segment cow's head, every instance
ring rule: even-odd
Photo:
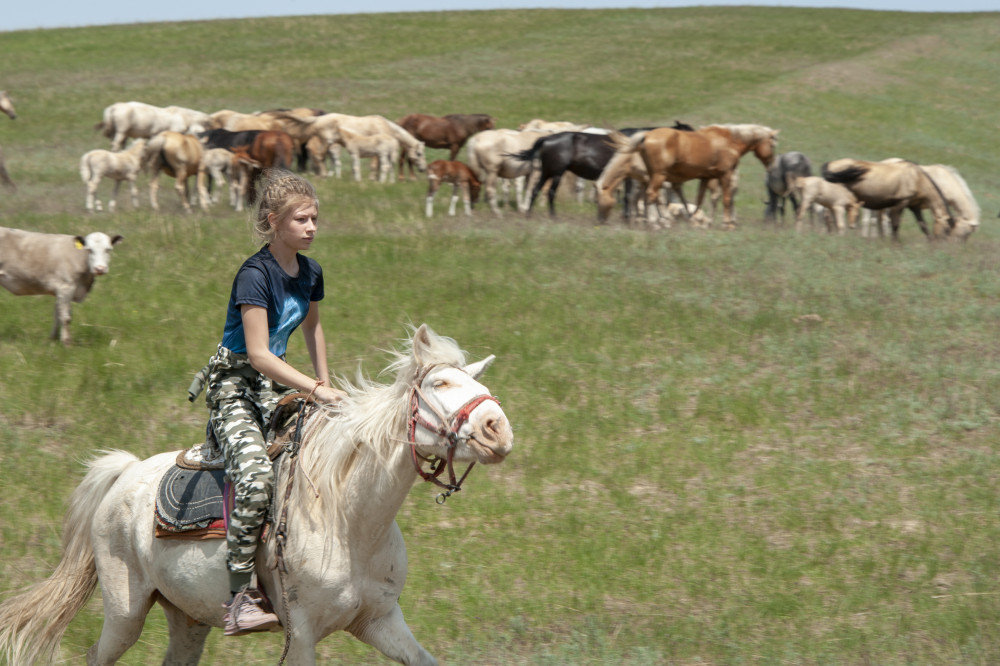
[[[101,232],[94,232],[84,236],[75,236],[75,242],[77,248],[88,252],[88,264],[89,272],[94,275],[103,275],[108,272],[110,255],[113,248],[124,239],[120,234],[110,237],[106,234]]]

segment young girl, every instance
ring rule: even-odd
[[[320,402],[331,403],[341,400],[342,392],[329,387],[325,339],[319,316],[319,302],[324,296],[323,274],[317,262],[298,253],[310,249],[317,229],[318,201],[312,185],[300,176],[284,170],[266,170],[259,184],[260,195],[253,209],[254,232],[264,246],[242,264],[233,283],[222,341],[210,364],[206,398],[210,411],[210,423],[225,456],[226,475],[234,487],[234,506],[229,519],[227,565],[233,597],[225,606],[225,635],[234,635],[271,629],[279,623],[277,616],[266,608],[256,583],[255,558],[259,537],[275,484],[264,433],[274,407],[283,396],[296,391],[309,392]],[[301,325],[316,377],[301,372],[284,361],[289,335]]]

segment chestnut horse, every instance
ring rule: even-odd
[[[762,125],[750,124],[707,125],[694,131],[679,130],[672,128],[656,128],[633,140],[629,149],[638,152],[645,163],[650,176],[646,189],[647,218],[651,225],[655,223],[654,215],[659,218],[658,200],[660,187],[669,182],[685,204],[681,187],[687,180],[701,180],[695,207],[700,209],[709,180],[718,179],[721,185],[726,228],[734,228],[732,176],[744,154],[752,151],[765,167],[769,168],[775,157],[776,136],[779,131]]]
[[[448,214],[453,217],[456,213],[456,207],[460,190],[466,215],[471,216],[471,208],[478,200],[481,187],[481,182],[473,171],[467,164],[457,161],[437,160],[430,163],[427,169],[428,189],[425,201],[425,212],[427,217],[432,217],[433,211],[433,200],[438,189],[445,183],[452,183],[453,189]]]
[[[487,114],[451,114],[441,117],[424,114],[409,114],[396,122],[429,148],[450,150],[449,160],[453,161],[470,136],[479,132],[496,128],[493,117]],[[400,162],[399,177],[403,177],[403,163]],[[410,169],[411,181],[414,177],[412,163]]]

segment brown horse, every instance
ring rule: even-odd
[[[496,128],[494,118],[487,114],[451,114],[441,117],[423,114],[410,114],[396,122],[429,148],[450,150],[449,160],[453,161],[470,136],[479,132]],[[403,178],[403,165],[401,161],[399,175]],[[411,181],[414,177],[413,168],[411,164],[410,171]]]
[[[825,163],[822,167],[822,176],[827,181],[844,185],[856,196],[863,206],[872,210],[888,210],[893,238],[898,240],[898,231],[903,210],[908,209],[913,213],[923,233],[930,239],[948,237],[957,224],[950,206],[939,185],[926,168],[910,161],[897,159],[875,162],[844,158]],[[924,207],[930,208],[934,216],[933,234],[927,227],[921,212]]]
[[[766,168],[774,161],[777,131],[766,126],[751,124],[711,125],[692,131],[664,128],[654,129],[633,140],[628,150],[638,151],[650,175],[646,190],[647,219],[652,227],[660,213],[657,206],[660,189],[665,182],[669,182],[686,205],[681,189],[683,182],[696,179],[701,180],[695,208],[700,209],[709,180],[718,179],[721,186],[724,211],[724,221],[729,229],[735,228],[733,209],[733,176],[743,155],[752,151]]]
[[[428,189],[425,201],[425,212],[427,217],[432,217],[433,211],[433,199],[440,186],[445,183],[452,183],[453,189],[448,214],[453,217],[456,212],[456,207],[460,191],[466,215],[471,216],[472,212],[471,208],[478,200],[481,187],[481,183],[473,170],[465,163],[458,161],[437,160],[430,163],[427,169]]]

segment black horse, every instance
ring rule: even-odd
[[[526,162],[533,162],[533,170],[538,172],[532,191],[528,211],[532,210],[535,200],[545,183],[551,181],[548,193],[549,210],[551,215],[555,217],[555,196],[562,177],[568,171],[585,180],[597,180],[616,151],[614,144],[608,134],[571,131],[557,133],[541,137],[530,148],[507,156]],[[628,136],[643,130],[639,128],[628,128],[619,131]]]
[[[546,183],[551,181],[548,193],[549,213],[555,217],[555,196],[562,177],[568,171],[582,179],[596,181],[616,152],[616,148],[608,133],[570,131],[543,136],[535,142],[531,148],[508,156],[522,161],[533,162],[533,170],[538,172],[532,191],[528,211],[530,212],[539,193]],[[626,128],[618,131],[628,137],[653,128]],[[692,126],[676,121],[674,128],[691,131]]]
[[[764,216],[766,222],[774,222],[779,212],[784,223],[785,199],[790,198],[796,215],[798,214],[800,203],[794,195],[792,184],[795,178],[812,176],[812,169],[811,164],[807,157],[801,152],[793,151],[779,155],[765,175],[765,182],[768,194]]]

